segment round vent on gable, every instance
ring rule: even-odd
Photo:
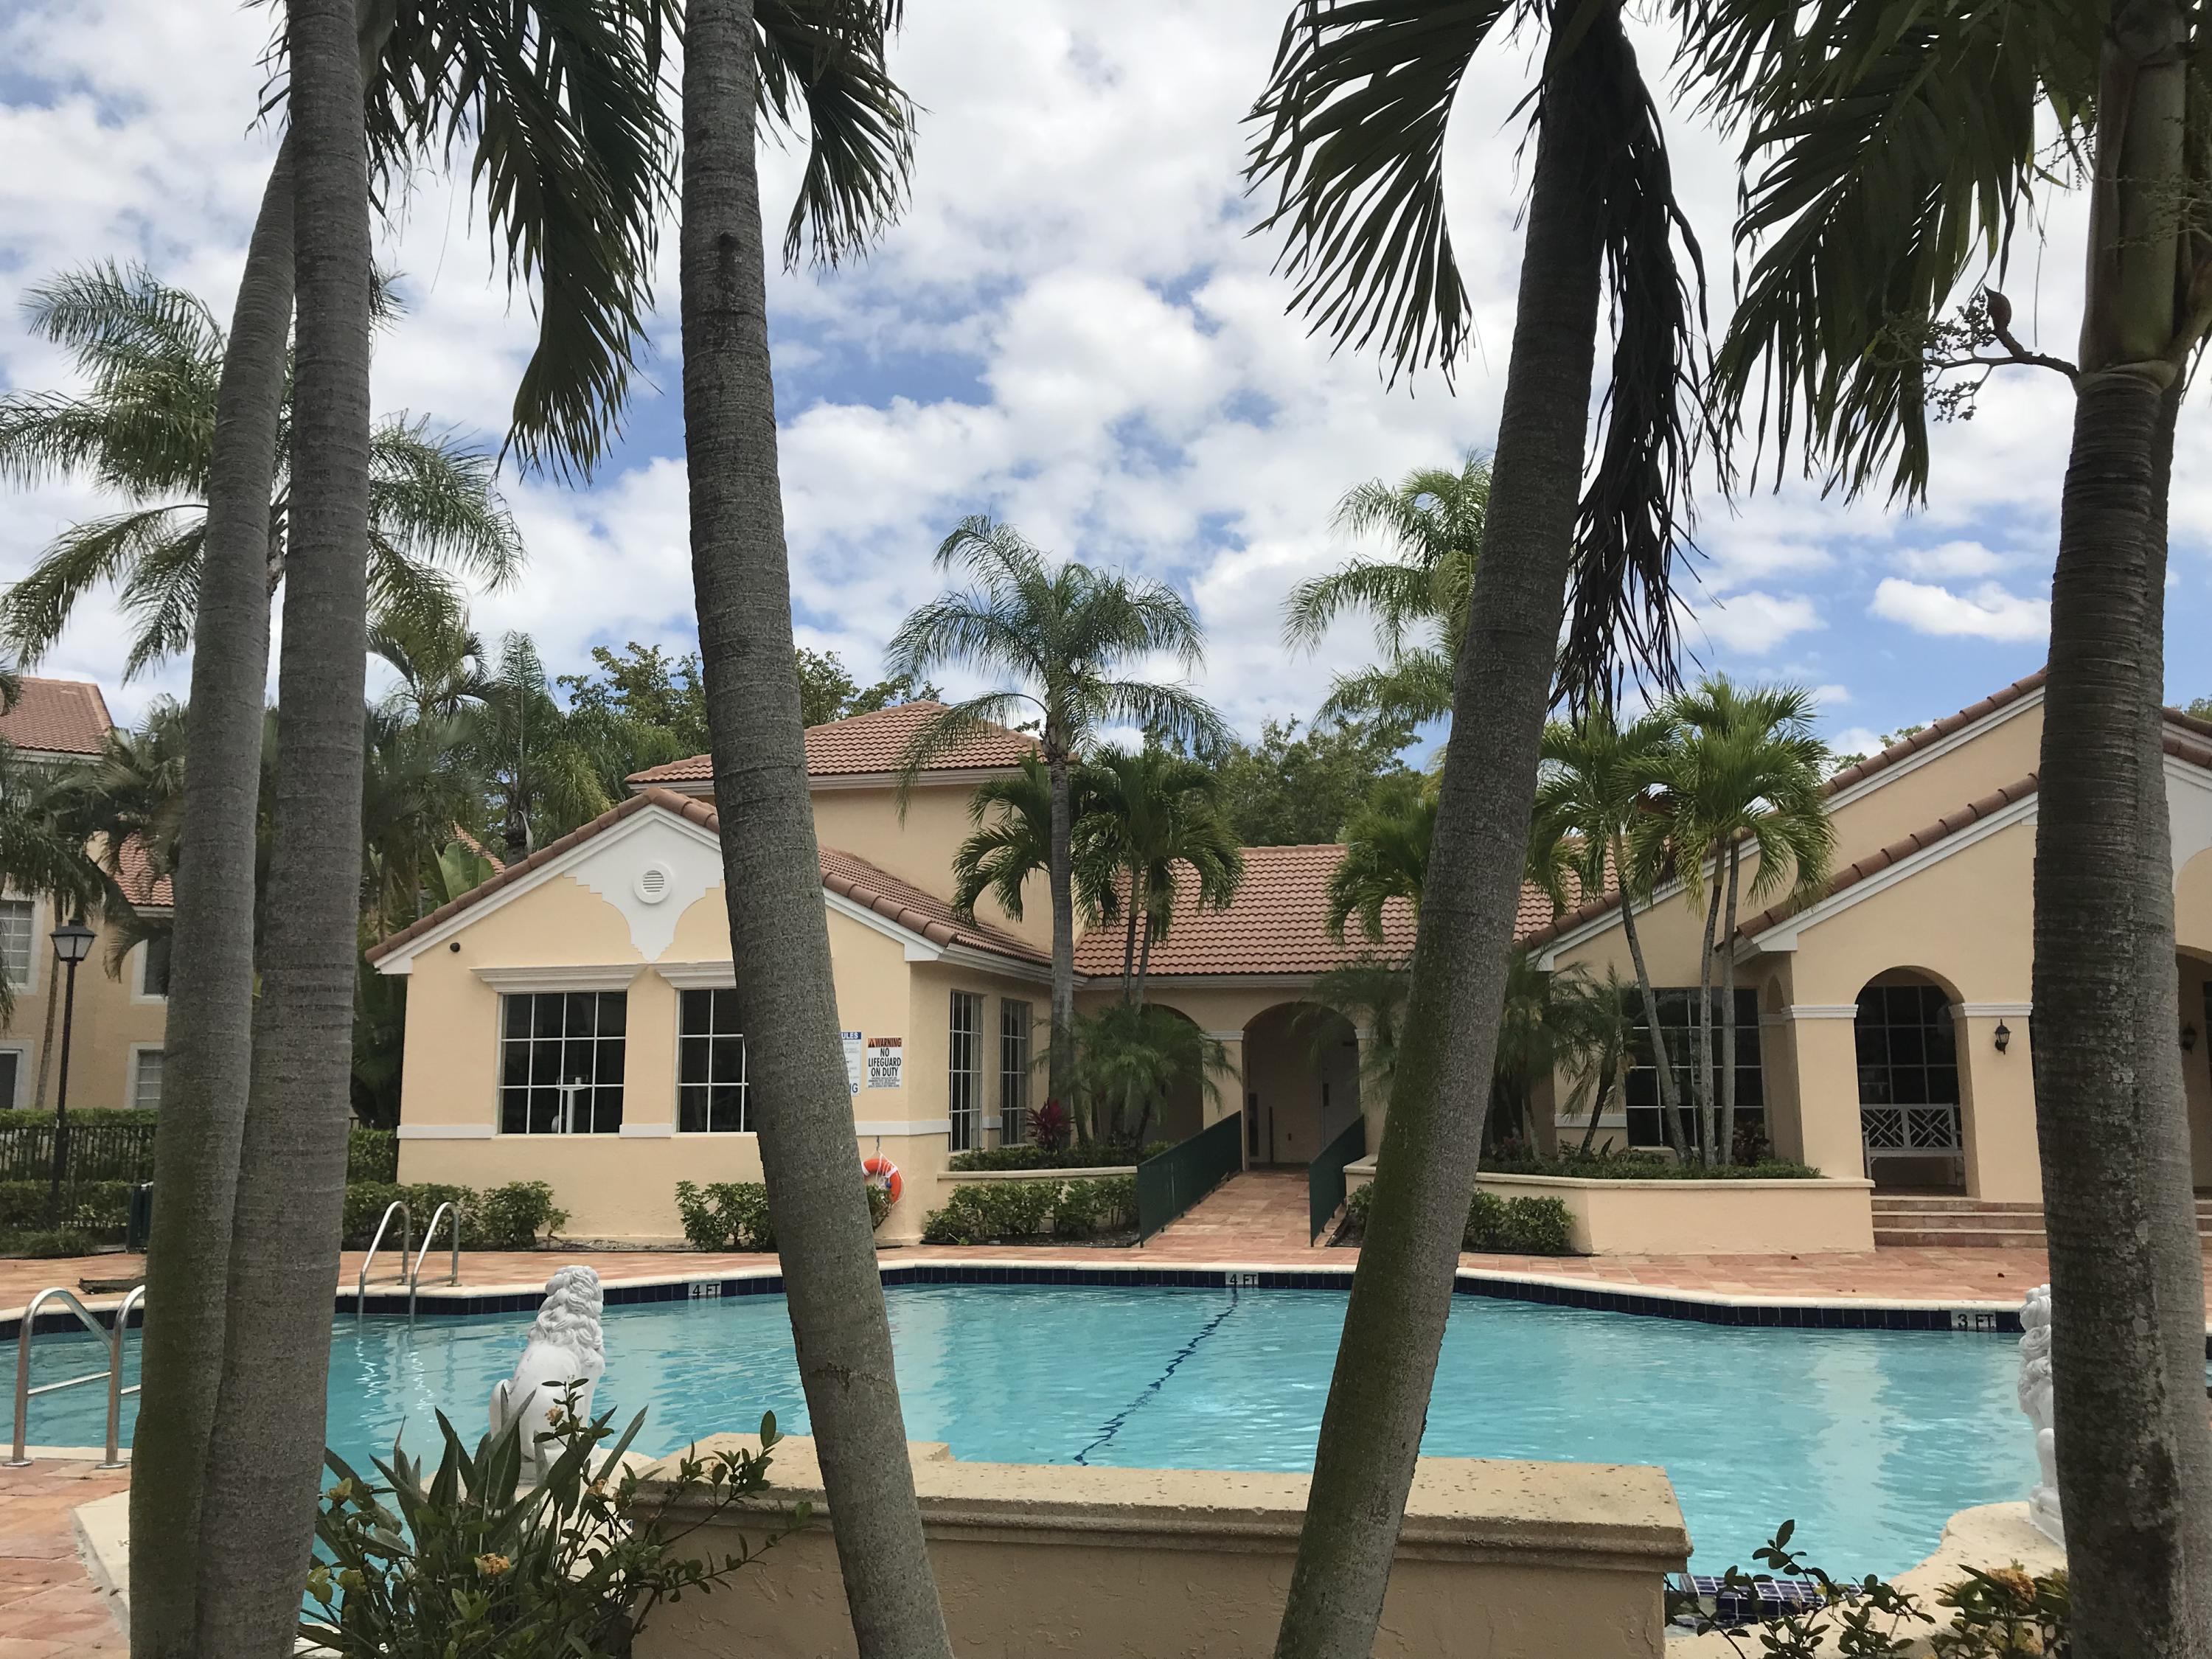
[[[648,866],[637,875],[633,887],[636,896],[642,902],[656,905],[666,897],[672,884],[672,874],[665,866],[656,863]]]

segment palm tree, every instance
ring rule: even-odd
[[[968,804],[970,820],[976,827],[956,851],[951,867],[956,908],[971,915],[976,901],[988,892],[1007,916],[1018,922],[1024,918],[1024,893],[1030,878],[1051,868],[1051,781],[1042,760],[1031,752],[1020,757],[1014,775],[988,779],[975,787]],[[1097,920],[1115,901],[1115,881],[1120,873],[1112,851],[1097,835],[1097,776],[1088,763],[1079,762],[1071,773],[1070,798],[1073,831],[1073,889],[1086,915]]]
[[[227,342],[204,302],[143,270],[106,264],[70,271],[32,289],[27,302],[33,332],[68,349],[88,386],[87,393],[23,392],[0,397],[0,477],[27,485],[56,475],[87,474],[127,502],[126,508],[65,529],[0,602],[0,645],[21,663],[34,664],[55,644],[88,592],[113,583],[137,628],[125,665],[126,680],[190,647],[200,594],[217,394]],[[497,589],[518,574],[524,557],[520,534],[494,483],[495,457],[421,421],[395,415],[380,422],[372,438],[370,542],[373,605],[380,624],[434,627],[457,617],[463,605],[455,574]],[[266,580],[272,600],[284,574],[289,492],[288,470],[279,464],[267,513]],[[289,454],[289,386],[279,416],[277,454]]]
[[[1741,307],[1716,365],[1723,413],[1754,401],[1781,453],[1793,443],[1853,493],[1887,470],[1893,495],[1925,493],[1928,416],[1957,411],[1996,370],[2018,366],[2064,374],[2076,397],[2055,568],[2037,812],[2033,1060],[2052,1278],[2060,1492],[2068,1509],[2076,1644],[2086,1653],[2187,1652],[2201,1645],[2212,1539],[2212,1456],[2201,1407],[2203,1283],[2175,1022],[2172,875],[2160,747],[2166,503],[2183,372],[2212,330],[2203,278],[2212,246],[2193,204],[2202,193],[2206,15],[2179,0],[1967,5],[1936,13],[1869,0],[1821,9],[1802,33],[1756,13],[1713,37],[1709,57],[1745,94],[1747,184],[1737,240],[1749,258]],[[2080,344],[2071,362],[2020,339],[2011,304],[1995,289],[2015,224],[2046,222],[2037,194],[2066,180],[2047,167],[2044,147],[2055,132],[2092,189]]]
[[[1577,900],[1602,894],[1614,883],[1621,888],[1620,913],[1655,1066],[1665,1138],[1679,1158],[1685,1152],[1675,1076],[1636,918],[1637,903],[1648,901],[1657,872],[1651,866],[1650,838],[1638,836],[1674,744],[1674,722],[1662,712],[1624,724],[1607,708],[1593,706],[1571,720],[1553,721],[1545,729],[1534,812],[1534,868],[1553,897],[1555,913],[1567,908],[1569,896],[1560,877],[1571,878]]]
[[[321,1463],[331,1308],[344,1181],[359,907],[355,884],[331,875],[359,869],[369,532],[371,243],[362,75],[351,0],[293,0],[288,17],[299,317],[289,552],[278,678],[283,723],[263,962],[264,988],[232,1221],[220,1403],[209,1441],[200,1510],[197,1639],[206,1652],[270,1656],[289,1650],[304,1587]]]
[[[1416,775],[1386,777],[1345,828],[1346,851],[1329,882],[1328,923],[1333,935],[1341,939],[1347,920],[1358,915],[1367,938],[1379,944],[1384,938],[1383,908],[1390,900],[1403,899],[1417,910],[1429,866],[1437,821],[1438,794],[1431,780]]]
[[[1281,1659],[1365,1655],[1372,1646],[1420,1437],[1479,1153],[1484,1101],[1455,1080],[1490,1074],[1528,833],[1541,728],[1555,683],[1585,702],[1615,688],[1628,660],[1670,674],[1674,617],[1668,594],[1697,414],[1690,392],[1692,306],[1675,242],[1680,222],[1656,113],[1622,31],[1620,0],[1554,4],[1532,107],[1537,126],[1518,304],[1479,562],[1455,663],[1451,725],[1404,1031],[1379,1163],[1374,1215],[1355,1275],[1279,1645]],[[1286,230],[1296,305],[1340,343],[1378,343],[1393,372],[1458,357],[1469,314],[1446,228],[1441,174],[1444,129],[1469,59],[1516,6],[1376,0],[1323,11],[1299,3],[1287,17],[1272,81],[1259,106],[1251,175],[1279,191],[1269,225]],[[1610,272],[1613,373],[1602,400],[1593,399],[1600,301]],[[1585,432],[1595,400],[1605,416],[1595,467],[1584,488]]]
[[[936,669],[962,665],[1013,683],[948,707],[917,733],[905,758],[901,790],[910,788],[923,765],[989,723],[1008,724],[1028,714],[1040,728],[1040,749],[1052,786],[1050,891],[1053,908],[1053,976],[1048,1092],[1064,1099],[1074,1079],[1072,768],[1100,730],[1115,725],[1134,726],[1161,740],[1196,747],[1224,742],[1226,732],[1211,706],[1183,687],[1120,678],[1132,662],[1154,653],[1168,653],[1192,670],[1204,659],[1200,625],[1188,604],[1165,584],[1067,562],[1054,568],[1013,528],[978,514],[965,520],[939,545],[938,567],[966,574],[975,586],[942,594],[907,617],[885,654],[886,672],[922,680]]]
[[[752,0],[690,0],[685,21],[680,255],[683,373],[692,562],[732,958],[762,969],[740,976],[736,993],[762,1105],[757,1125],[771,1218],[785,1251],[787,1303],[859,1653],[867,1659],[949,1659],[950,1647],[914,1488],[871,1218],[854,1176],[855,1151],[808,783],[778,466],[776,417],[766,313],[766,256],[756,149],[766,125],[792,126],[804,100],[809,160],[786,249],[795,257],[804,228],[823,260],[859,253],[902,204],[912,155],[912,106],[884,70],[884,42],[896,5],[860,0],[756,7]]]
[[[1243,859],[1237,837],[1222,816],[1222,791],[1217,769],[1152,744],[1133,750],[1104,744],[1085,763],[1093,775],[1096,803],[1088,838],[1098,860],[1115,866],[1122,880],[1108,887],[1103,898],[1109,920],[1114,908],[1125,908],[1124,1002],[1142,1004],[1152,947],[1170,933],[1178,897],[1180,871],[1192,872],[1192,897],[1198,910],[1224,908],[1233,899],[1243,876]]]
[[[1182,1085],[1196,1082],[1205,1101],[1218,1103],[1221,1091],[1217,1074],[1229,1064],[1225,1046],[1182,1014],[1162,1006],[1124,1000],[1110,1004],[1079,1020],[1078,1092],[1102,1139],[1121,1141],[1141,1149],[1154,1115]]]
[[[269,632],[268,552],[295,295],[295,140],[289,134],[276,155],[253,228],[227,338],[214,409],[188,722],[194,766],[180,819],[172,996],[155,1180],[169,1195],[152,1224],[143,1384],[149,1407],[134,1442],[132,1643],[141,1659],[195,1650],[203,1479],[224,1362],[228,1261],[253,1040],[257,849]],[[375,169],[389,184],[428,152],[449,161],[465,150],[510,281],[538,282],[538,345],[517,392],[508,442],[525,461],[588,471],[619,416],[635,342],[641,333],[670,143],[658,100],[665,0],[530,0],[530,4],[437,4],[400,0],[367,9],[356,47],[369,67],[363,105]]]
[[[1340,719],[1370,715],[1415,725],[1449,713],[1454,655],[1462,636],[1489,498],[1491,469],[1487,456],[1470,449],[1458,469],[1418,468],[1394,486],[1375,478],[1353,488],[1338,502],[1332,523],[1339,533],[1355,538],[1380,535],[1396,556],[1384,560],[1356,555],[1334,571],[1299,584],[1285,604],[1285,640],[1294,648],[1316,649],[1333,623],[1350,611],[1370,611],[1384,662],[1336,681],[1321,714]]]
[[[1726,1164],[1733,1159],[1737,1075],[1735,939],[1744,853],[1753,851],[1758,864],[1747,895],[1755,903],[1788,890],[1801,902],[1825,885],[1835,841],[1823,783],[1830,769],[1828,747],[1813,733],[1814,704],[1809,693],[1797,687],[1744,688],[1717,675],[1674,698],[1667,713],[1678,735],[1666,752],[1663,806],[1638,830],[1669,847],[1689,902],[1705,897],[1705,870],[1711,865],[1715,881],[1706,908],[1692,1073],[1703,1162]],[[1716,1091],[1711,977],[1717,952],[1721,963],[1721,1053],[1726,1056]]]

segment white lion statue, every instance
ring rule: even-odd
[[[2029,1291],[2021,1312],[2023,1335],[2019,1346],[2021,1363],[2017,1399],[2034,1429],[2040,1480],[2029,1496],[2030,1519],[2036,1528],[2056,1542],[2063,1543],[2055,1455],[2055,1399],[2051,1363],[2051,1288],[2047,1285]]]
[[[490,1425],[495,1434],[519,1419],[525,1476],[542,1480],[560,1452],[557,1443],[539,1441],[538,1436],[551,1431],[553,1413],[562,1407],[570,1383],[580,1383],[573,1405],[577,1414],[588,1421],[593,1389],[605,1366],[601,1322],[603,1292],[596,1272],[585,1265],[559,1268],[547,1282],[545,1297],[511,1379],[495,1384],[489,1404]]]

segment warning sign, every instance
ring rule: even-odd
[[[876,1036],[866,1040],[866,1081],[868,1089],[898,1089],[902,1086],[902,1077],[903,1043],[902,1036]]]
[[[863,1034],[857,1030],[843,1030],[842,1034],[844,1057],[851,1095],[856,1096],[860,1091],[864,1063],[863,1054]]]

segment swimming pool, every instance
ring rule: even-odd
[[[1926,1556],[1956,1509],[2023,1497],[2036,1474],[2032,1440],[2014,1401],[2015,1341],[1993,1334],[1744,1328],[1462,1297],[1452,1306],[1424,1449],[1429,1455],[1663,1464],[1674,1485],[1704,1571],[1744,1564],[1779,1520],[1796,1519],[1798,1544],[1833,1571],[1896,1572]],[[1295,1470],[1310,1467],[1346,1304],[1342,1294],[1322,1291],[933,1285],[897,1287],[888,1297],[909,1438],[945,1441],[969,1461]],[[748,1428],[769,1409],[788,1433],[806,1431],[786,1311],[780,1295],[611,1307],[605,1316],[608,1364],[597,1406],[649,1413],[640,1445],[663,1451],[708,1431]],[[511,1371],[531,1315],[338,1320],[330,1388],[330,1441],[363,1468],[403,1425],[418,1454],[434,1449],[433,1408],[444,1408],[466,1436],[481,1431],[491,1384]],[[92,1387],[33,1401],[32,1440],[45,1444],[96,1444],[104,1432],[104,1391]],[[85,1368],[90,1340],[42,1336],[33,1349],[39,1380]]]

